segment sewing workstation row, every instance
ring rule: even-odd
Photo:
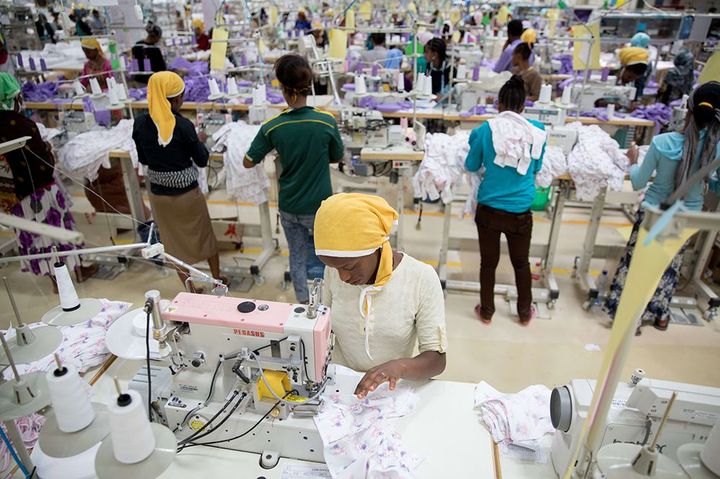
[[[232,477],[247,479],[516,479],[711,479],[720,477],[720,241],[720,16],[713,1],[545,1],[311,0],[91,1],[88,5],[0,0],[0,325],[0,478],[88,479]]]

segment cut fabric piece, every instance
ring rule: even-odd
[[[530,386],[515,394],[505,394],[498,391],[484,381],[475,386],[475,408],[480,411],[482,422],[491,434],[494,441],[505,447],[512,445],[529,449],[533,451],[543,449],[547,443],[545,436],[553,434],[555,430],[552,425],[550,417],[550,389],[543,385],[536,385]]]
[[[106,332],[115,320],[130,310],[132,303],[101,299],[102,309],[97,315],[85,322],[77,325],[60,327],[63,337],[63,341],[56,352],[64,363],[74,365],[80,373],[85,373],[91,368],[102,364],[110,355],[105,342]],[[56,365],[52,354],[32,363],[16,365],[20,374],[41,371],[47,371]],[[11,370],[5,370],[4,379],[13,378]],[[7,341],[14,341],[14,335],[7,335]],[[29,326],[32,328],[42,326],[39,322]]]
[[[504,111],[488,121],[492,134],[493,145],[496,155],[494,162],[496,166],[514,168],[521,175],[525,175],[533,159],[539,159],[542,155],[542,150],[547,135],[545,131],[532,125],[523,116],[511,111]]]
[[[443,133],[427,134],[425,140],[425,156],[413,178],[413,185],[415,197],[434,201],[440,198],[445,204],[449,204],[453,199],[453,188],[461,182],[466,173],[464,162],[469,150],[469,131],[457,130],[455,134],[451,136]]]
[[[363,400],[359,400],[352,394],[333,393],[324,395],[324,404],[322,410],[315,418],[315,422],[324,444],[324,459],[334,479],[397,479],[413,477],[413,472],[423,460],[408,451],[405,447],[400,436],[392,427],[392,420],[413,413],[418,398],[411,389],[402,386],[391,392],[386,382]]]
[[[137,168],[138,160],[136,147],[132,138],[133,120],[121,120],[118,125],[110,129],[97,128],[78,135],[70,140],[60,151],[58,157],[58,164],[61,170],[74,176],[80,176],[94,182],[97,178],[100,167],[110,168],[109,153],[114,150],[120,150],[129,152],[133,166]]]
[[[567,174],[568,170],[568,161],[560,146],[546,146],[545,152],[541,169],[535,177],[536,186],[546,188],[550,186],[554,179]]]
[[[629,160],[621,150],[617,142],[613,139],[597,125],[584,126],[576,122],[566,126],[578,129],[578,140],[568,157],[568,168],[576,187],[576,194],[579,201],[592,201],[600,192],[605,187],[612,191],[622,191]]]
[[[239,201],[249,201],[256,204],[260,204],[268,201],[268,193],[270,185],[270,181],[262,165],[251,168],[245,168],[243,160],[252,142],[261,127],[239,121],[227,124],[218,130],[213,136],[214,144],[213,151],[224,151],[224,170],[226,174],[226,189],[229,195]]]

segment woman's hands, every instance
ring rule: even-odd
[[[627,157],[631,166],[637,164],[638,162],[639,150],[637,146],[638,145],[633,145],[627,150],[626,155]]]
[[[359,399],[365,398],[368,394],[376,389],[385,382],[389,382],[389,389],[394,390],[399,379],[403,377],[406,371],[406,359],[398,359],[389,361],[368,370],[357,386],[354,393]]]

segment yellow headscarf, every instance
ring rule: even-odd
[[[101,46],[99,42],[96,38],[88,38],[86,37],[81,40],[81,47],[86,49],[93,50],[97,50],[100,57],[104,57],[103,51]]]
[[[363,288],[359,300],[360,313],[365,322],[365,347],[367,355],[372,359],[369,349],[369,337],[371,322],[373,315],[371,293],[380,291],[391,278],[393,271],[393,256],[389,238],[393,225],[397,224],[398,214],[382,197],[355,193],[334,195],[323,201],[316,214],[313,233],[317,255],[322,256],[355,258],[370,255],[378,249],[382,249],[379,265],[374,284]]]
[[[150,78],[148,84],[147,97],[150,116],[158,130],[158,143],[162,146],[167,146],[172,139],[176,121],[169,102],[168,98],[176,97],[184,92],[185,85],[181,77],[174,72],[166,71],[154,73]]]
[[[622,66],[626,66],[636,64],[647,64],[649,60],[649,53],[647,49],[640,47],[627,47],[621,49],[618,54],[619,59]]]
[[[205,32],[205,28],[203,20],[199,19],[200,18],[196,18],[192,20],[191,24],[193,28],[198,28],[203,32]]]
[[[531,45],[535,44],[537,41],[537,33],[535,29],[531,28],[526,28],[523,32],[520,38],[522,42],[527,43]]]

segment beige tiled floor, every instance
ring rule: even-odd
[[[473,309],[477,299],[474,295],[449,293],[446,302],[449,342],[448,365],[442,379],[475,382],[486,380],[500,390],[515,391],[534,383],[556,385],[574,378],[596,377],[610,330],[599,313],[586,312],[581,307],[584,298],[579,286],[569,275],[575,256],[580,255],[588,210],[568,209],[564,216],[555,271],[560,285],[561,295],[550,320],[537,319],[528,327],[521,327],[513,319],[501,299],[497,298],[498,313],[489,327],[474,320]],[[646,326],[642,336],[635,339],[626,370],[643,367],[650,377],[709,385],[720,386],[720,325],[717,321],[701,326],[673,326],[665,333]],[[93,279],[78,286],[79,295],[87,297],[104,297],[141,304],[145,290],[158,288],[164,297],[173,297],[180,289],[180,283],[173,273],[150,265],[133,263],[128,270],[112,281]],[[37,321],[42,314],[58,302],[49,287],[49,280],[20,272],[16,264],[0,270],[10,279],[24,319],[28,322]],[[406,213],[406,252],[436,265],[442,227],[442,217],[428,205],[420,231],[414,228],[416,216]],[[284,256],[275,256],[263,271],[265,284],[255,286],[246,296],[292,302],[294,293],[278,288],[288,259]],[[480,255],[475,251],[459,252],[449,256],[451,278],[476,280]],[[624,244],[623,238],[612,228],[628,222],[620,213],[607,213],[598,240],[603,243]],[[108,245],[107,228],[99,221],[89,226],[81,213],[77,215],[78,222],[90,245]],[[452,234],[472,238],[476,236],[472,220],[454,220]],[[540,215],[536,220],[534,235],[536,242],[546,242],[549,226],[547,219]],[[0,295],[0,325],[6,326],[12,313],[3,291]],[[498,282],[512,282],[512,272],[505,257],[498,270]],[[228,208],[233,215],[237,207],[211,201],[211,214],[224,217]],[[254,208],[239,206],[240,217],[256,222],[257,215]],[[75,210],[80,213],[89,207],[82,197],[76,198]],[[232,263],[233,251],[223,252],[223,262]],[[587,350],[587,345],[598,345],[602,351]],[[252,248],[256,244],[248,238],[246,246]],[[601,270],[602,261],[592,265]],[[223,201],[222,197],[213,196],[212,200]]]

